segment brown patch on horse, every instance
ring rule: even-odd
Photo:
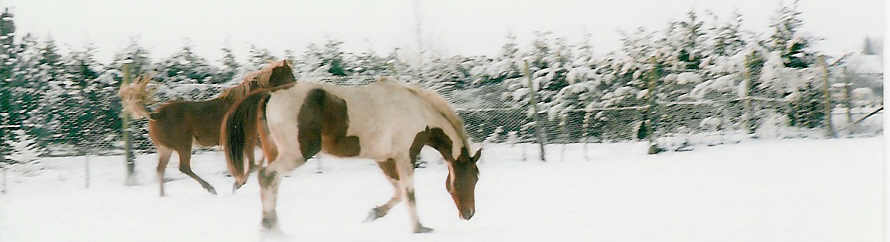
[[[453,161],[452,148],[452,141],[440,127],[432,128],[426,127],[424,131],[418,132],[415,137],[409,150],[409,156],[412,162],[416,162],[417,157],[422,149],[423,146],[428,145],[439,151],[443,158],[450,162]]]
[[[395,161],[392,159],[388,159],[385,161],[381,162],[377,162],[378,165],[386,176],[394,180],[398,180],[399,179],[398,170],[397,172]]]
[[[413,189],[408,189],[406,193],[406,197],[408,202],[410,203],[414,203],[416,201],[415,192]]]
[[[337,156],[344,157],[356,156],[360,154],[361,146],[360,148],[359,137],[346,135],[349,125],[349,121],[346,101],[319,88],[316,88],[309,91],[302,105],[298,114],[298,138],[302,155],[307,159],[313,156],[323,149],[327,153]]]

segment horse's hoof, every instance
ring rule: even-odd
[[[261,222],[262,228],[267,231],[273,231],[277,230],[278,226],[277,216],[273,216],[275,217],[263,217],[262,221]]]
[[[386,213],[381,209],[378,207],[374,207],[376,208],[372,208],[367,217],[364,221],[366,223],[371,222],[386,215]]]
[[[432,228],[421,226],[423,225],[419,225],[417,226],[416,226],[413,232],[416,233],[430,233],[434,231]]]
[[[206,187],[205,189],[210,193],[214,195],[217,195],[217,193],[215,189],[216,188],[210,187]]]
[[[235,194],[237,190],[242,186],[237,183],[233,183],[232,192],[234,194]]]

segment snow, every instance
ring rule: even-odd
[[[361,160],[324,160],[325,173],[313,174],[318,162],[312,160],[282,182],[278,209],[284,235],[267,236],[259,232],[260,206],[257,185],[254,179],[235,195],[228,192],[232,179],[225,176],[222,154],[214,151],[193,155],[193,169],[222,192],[219,196],[209,195],[195,182],[177,171],[175,162],[168,167],[167,197],[159,198],[153,172],[156,158],[154,154],[138,154],[137,167],[142,186],[123,186],[124,163],[122,157],[90,157],[92,178],[89,190],[83,187],[83,157],[46,158],[39,161],[44,169],[26,176],[21,169],[10,169],[8,193],[0,195],[0,242],[36,241],[444,241],[880,241],[881,233],[883,137],[867,138],[819,140],[763,140],[696,149],[692,152],[671,152],[645,156],[647,143],[589,144],[585,155],[582,144],[548,146],[548,162],[522,161],[522,157],[537,157],[535,145],[486,144],[476,196],[477,214],[469,223],[458,219],[457,212],[443,185],[448,170],[434,157],[423,157],[431,161],[427,168],[417,170],[416,181],[419,214],[424,224],[437,229],[433,234],[410,235],[406,210],[402,204],[374,223],[361,223],[370,208],[384,202],[391,194],[391,187],[373,162]]]
[[[882,56],[876,55],[867,55],[857,54],[849,57],[848,64],[850,71],[855,73],[870,74],[878,74],[883,73],[883,61]]]

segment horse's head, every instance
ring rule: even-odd
[[[294,75],[290,66],[287,60],[282,60],[272,64],[272,72],[269,79],[269,87],[275,87],[290,83],[296,82]]]
[[[481,148],[471,157],[466,149],[463,149],[459,157],[448,164],[449,174],[446,180],[446,188],[451,195],[457,207],[460,217],[468,221],[475,214],[475,187],[478,180],[479,171],[476,164],[481,155]]]
[[[145,105],[150,105],[154,102],[153,97],[155,90],[154,88],[148,88],[147,86],[152,79],[150,74],[144,74],[136,79],[133,83],[121,86],[118,93],[121,99],[123,112],[131,114],[137,117],[149,117],[149,112],[145,109]]]

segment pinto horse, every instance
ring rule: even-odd
[[[151,78],[143,75],[138,81],[126,86],[122,86],[119,92],[124,107],[124,111],[133,115],[137,118],[149,118],[149,134],[158,151],[158,163],[156,171],[160,190],[160,196],[165,196],[164,185],[164,172],[173,151],[177,152],[180,160],[179,170],[197,181],[205,189],[212,194],[216,194],[215,188],[195,174],[190,167],[190,157],[193,143],[207,147],[219,145],[220,131],[220,125],[224,116],[230,107],[251,92],[258,89],[274,87],[296,82],[292,70],[287,61],[283,60],[279,62],[270,63],[264,68],[256,72],[247,75],[239,85],[228,89],[214,99],[203,101],[172,101],[164,104],[152,113],[145,108],[146,104],[152,102],[151,93],[146,87]],[[252,138],[247,140],[252,148],[256,145],[256,139]],[[247,154],[249,162],[254,163],[253,151]]]
[[[262,204],[262,226],[269,230],[278,228],[276,205],[280,176],[304,164],[310,157],[322,152],[338,157],[354,157],[374,160],[394,188],[394,193],[388,201],[370,211],[367,222],[385,216],[392,207],[406,199],[414,233],[432,232],[431,228],[425,227],[420,223],[417,212],[413,180],[415,162],[422,147],[426,145],[435,148],[447,162],[449,174],[445,184],[458,210],[459,217],[468,220],[475,214],[474,192],[479,173],[476,163],[480,156],[481,148],[471,155],[469,142],[462,121],[443,98],[429,91],[401,84],[389,79],[381,79],[374,83],[362,86],[345,87],[316,83],[297,83],[252,93],[231,109],[223,121],[221,142],[231,171],[237,182],[243,183],[247,177],[241,166],[244,152],[250,152],[252,148],[246,141],[257,133],[255,122],[265,122],[268,131],[259,130],[261,136],[270,136],[278,154],[267,154],[270,163],[261,167],[258,173]]]

